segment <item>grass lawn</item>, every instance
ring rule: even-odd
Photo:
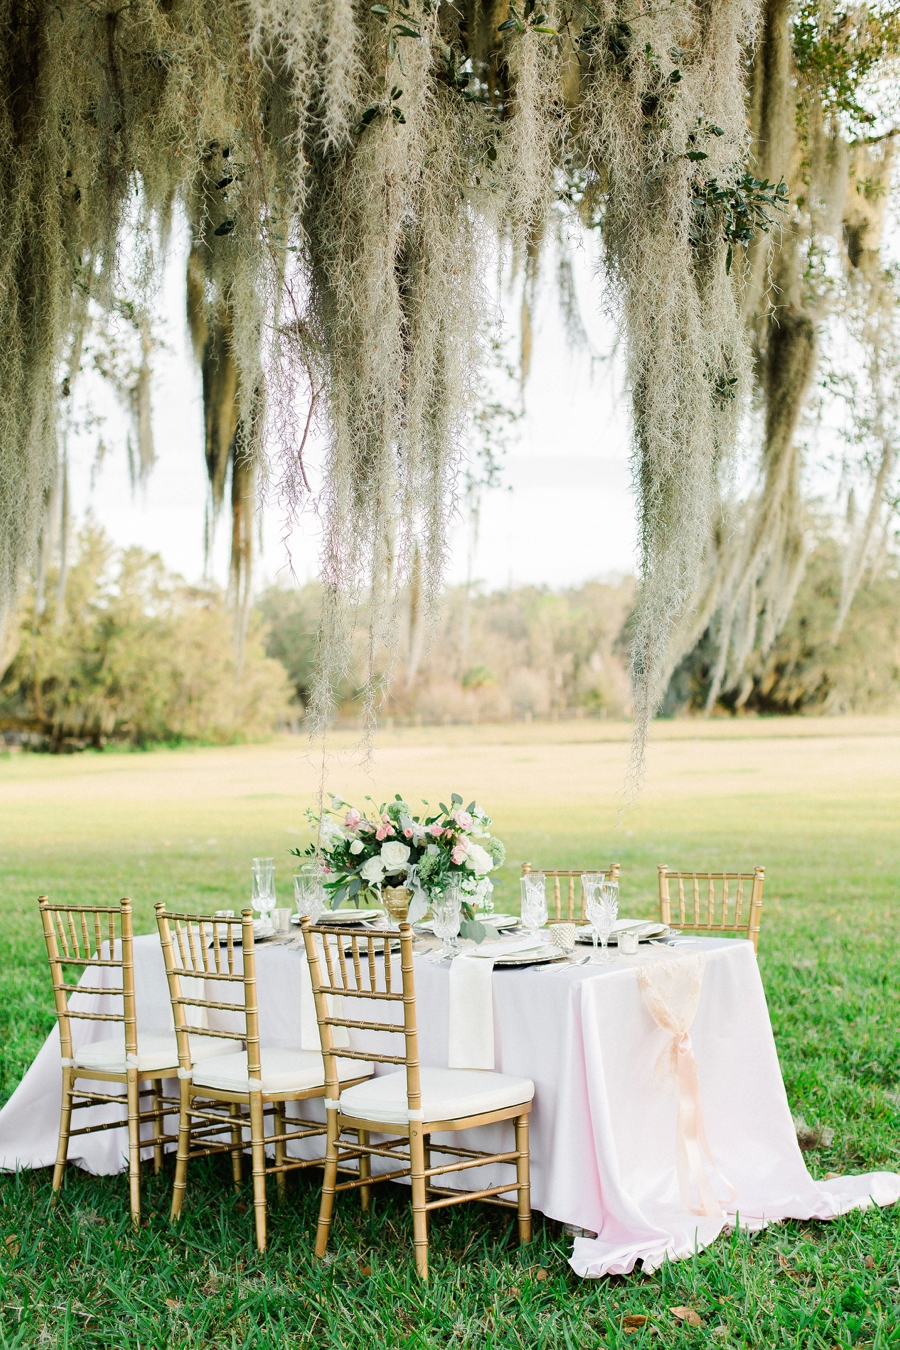
[[[271,1248],[263,1260],[254,1253],[248,1196],[232,1196],[222,1165],[193,1171],[184,1222],[176,1232],[167,1223],[171,1171],[145,1182],[145,1229],[131,1235],[124,1178],[88,1178],[71,1169],[62,1206],[49,1211],[49,1173],[0,1178],[0,1347],[257,1347],[428,1348],[587,1350],[599,1346],[721,1345],[821,1347],[900,1344],[897,1215],[892,1209],[852,1215],[832,1223],[788,1223],[753,1237],[738,1234],[654,1275],[581,1282],[565,1265],[570,1245],[555,1223],[537,1218],[535,1243],[520,1255],[506,1216],[473,1206],[440,1214],[433,1223],[432,1283],[423,1291],[413,1274],[407,1195],[377,1189],[372,1219],[363,1221],[351,1196],[338,1205],[330,1265],[320,1267],[310,1256],[317,1201],[317,1177],[294,1178],[285,1207],[270,1209]],[[810,1124],[834,1130],[830,1147],[807,1155],[812,1173],[900,1168],[900,992],[900,719],[662,724],[651,751],[646,793],[619,817],[617,797],[627,756],[627,728],[605,723],[407,730],[384,734],[368,771],[336,739],[327,784],[353,801],[401,792],[410,800],[477,796],[509,849],[498,901],[515,905],[517,866],[622,863],[622,911],[651,914],[655,905],[655,867],[767,867],[760,961],[792,1109]],[[138,931],[150,931],[153,902],[200,908],[237,905],[246,897],[251,855],[275,854],[282,882],[290,876],[289,848],[308,839],[303,811],[315,798],[320,766],[296,739],[265,746],[52,758],[18,755],[0,759],[0,1100],[8,1098],[54,1020],[35,899],[42,890],[59,899],[108,903],[127,893],[135,900]],[[680,1325],[668,1310],[682,1304],[698,1310],[703,1326]],[[622,1325],[627,1314],[647,1315],[637,1330]]]

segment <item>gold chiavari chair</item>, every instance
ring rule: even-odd
[[[757,951],[760,928],[765,867],[757,867],[751,872],[671,872],[666,865],[658,865],[660,921],[690,931],[739,934],[749,939]],[[673,881],[677,883],[677,897],[674,916],[670,885]]]
[[[322,1165],[322,1158],[304,1159],[288,1157],[287,1143],[327,1134],[323,1123],[286,1115],[286,1103],[324,1097],[327,1078],[320,1051],[267,1047],[260,1043],[252,910],[244,910],[239,918],[168,912],[161,902],[155,908],[171,997],[178,1048],[180,1091],[179,1133],[171,1216],[174,1221],[182,1214],[189,1160],[218,1153],[230,1153],[235,1188],[241,1184],[244,1131],[249,1130],[257,1249],[264,1252],[267,1242],[266,1175],[275,1175],[279,1197],[284,1197],[287,1172]],[[335,1070],[344,1084],[358,1083],[373,1072],[373,1067],[339,1060]],[[199,1063],[196,1048],[206,1038],[230,1043],[233,1051]],[[200,1012],[200,1025],[188,1025],[187,1011]],[[274,1145],[274,1163],[267,1165],[266,1148]],[[223,1030],[212,1027],[211,1020],[232,1024]],[[267,1116],[275,1131],[266,1134]]]
[[[396,932],[330,927],[327,941],[315,934],[306,918],[302,919],[326,1072],[327,1141],[323,1184],[315,1250],[318,1257],[325,1256],[336,1192],[360,1188],[363,1208],[368,1209],[371,1185],[381,1181],[410,1177],[416,1268],[423,1280],[428,1278],[428,1215],[436,1209],[477,1199],[517,1211],[520,1243],[531,1241],[531,1222],[528,1123],[534,1089],[532,1081],[491,1071],[419,1067],[411,925],[402,922]],[[430,1136],[508,1120],[515,1123],[515,1147],[497,1154],[433,1143]],[[445,1175],[493,1163],[515,1164],[516,1181],[466,1192],[433,1184]],[[343,1089],[338,1080],[339,1055],[396,1066],[395,1070]],[[371,1049],[369,1042],[385,1043],[383,1037],[368,1037],[365,1050],[335,1049],[336,1029],[404,1037],[403,1054]],[[359,1000],[358,1013],[372,1012],[372,1019],[344,1015],[345,1000]],[[401,1165],[372,1175],[373,1155]],[[400,979],[398,984],[389,945],[399,939]],[[455,1160],[432,1167],[431,1154],[448,1155]],[[345,1131],[356,1132],[357,1142],[341,1141]],[[375,1146],[370,1142],[371,1131],[386,1139]],[[338,1183],[338,1172],[352,1172],[351,1179]],[[516,1201],[499,1198],[515,1190]],[[355,1171],[346,1165],[358,1159]]]
[[[151,1123],[155,1171],[160,1171],[165,1143],[175,1141],[175,1136],[163,1134],[163,1116],[178,1104],[162,1097],[162,1078],[176,1076],[179,1056],[174,1032],[138,1033],[135,1006],[131,901],[124,897],[117,906],[84,906],[51,904],[47,896],[40,896],[39,904],[51,971],[62,1054],[62,1098],[58,1150],[52,1185],[54,1200],[63,1184],[70,1137],[127,1126],[131,1217],[136,1228],[140,1222],[140,1130],[143,1123]],[[126,1106],[126,1117],[71,1129],[73,1111],[101,1105]],[[119,1034],[73,1048],[72,1019],[119,1026]],[[71,968],[108,972],[109,985],[78,984]],[[79,1079],[97,1083],[124,1084],[126,1096],[79,1087]],[[141,1098],[150,1095],[149,1107],[141,1109]],[[98,1000],[106,1011],[89,1005]]]
[[[618,882],[620,873],[620,864],[612,863],[608,868],[556,869],[535,869],[552,880],[552,895],[548,895],[548,923],[573,922],[586,923],[584,890],[578,883],[584,874],[599,874],[607,877],[612,881]],[[532,872],[532,863],[524,862],[521,873],[523,877]],[[561,879],[567,879],[567,884],[564,899],[562,893]]]

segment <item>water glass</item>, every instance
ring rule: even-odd
[[[285,907],[276,907],[273,912],[272,917],[274,926],[276,933],[286,934],[290,932],[290,926],[291,912],[289,908]]]
[[[520,882],[521,896],[521,918],[523,924],[533,936],[537,936],[538,930],[547,924],[548,916],[545,888],[545,877],[543,873],[531,872],[522,877]]]
[[[606,964],[611,958],[607,950],[607,943],[618,913],[618,884],[610,882],[600,873],[595,884],[593,877],[590,883],[585,885],[586,913],[593,931],[594,949],[592,964]],[[597,947],[599,939],[603,954],[598,955]]]
[[[316,864],[308,865],[304,864],[293,879],[296,910],[301,917],[308,917],[312,923],[316,923],[325,907],[326,901],[324,886],[320,869]]]
[[[458,945],[457,938],[459,933],[461,920],[461,893],[458,886],[451,886],[436,896],[432,896],[432,924],[434,934],[443,940],[442,950],[437,960],[451,959],[458,954]]]
[[[276,897],[274,879],[274,858],[253,858],[251,873],[252,881],[252,906],[265,917],[276,906]]]

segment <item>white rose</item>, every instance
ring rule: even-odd
[[[389,841],[382,844],[380,857],[386,871],[395,872],[402,869],[409,859],[410,847],[397,841]]]
[[[349,852],[353,855],[358,855],[363,851],[364,845],[362,841],[358,839],[354,839],[349,846]]]
[[[492,870],[494,863],[492,857],[482,846],[470,842],[467,846],[467,855],[466,862],[468,867],[477,875],[482,876]]]
[[[381,881],[384,873],[384,865],[381,858],[377,855],[368,859],[360,869],[359,874],[363,880],[371,884],[377,883]]]

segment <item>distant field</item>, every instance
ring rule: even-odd
[[[406,729],[380,734],[369,771],[351,756],[348,735],[336,736],[327,762],[327,787],[353,801],[402,793],[411,802],[473,796],[489,811],[509,853],[497,900],[515,906],[519,865],[622,864],[622,910],[649,914],[655,906],[655,864],[707,868],[767,866],[760,959],[792,1107],[809,1122],[834,1128],[833,1146],[808,1158],[814,1171],[900,1166],[900,718],[671,722],[655,728],[644,795],[618,817],[630,728],[602,722]],[[322,765],[303,739],[287,737],[264,746],[61,757],[0,757],[0,1091],[8,1097],[52,1021],[52,1006],[34,899],[44,890],[56,898],[109,902],[126,893],[136,901],[139,929],[149,930],[154,901],[208,908],[246,899],[251,856],[274,853],[286,900],[292,861],[286,850],[308,839],[304,811],[315,799]],[[734,1300],[736,1344],[804,1346],[895,1343],[897,1287],[892,1214],[853,1217],[833,1225],[787,1226],[743,1245],[729,1266],[722,1243],[690,1267],[628,1285],[639,1304],[664,1287],[667,1302]],[[619,1341],[618,1313],[597,1311],[599,1294],[560,1273],[559,1300],[548,1305],[551,1330],[540,1341],[510,1312],[494,1318],[491,1340],[478,1310],[489,1276],[479,1273],[459,1298],[473,1329],[467,1338],[439,1319],[421,1338],[397,1330],[397,1346],[544,1346],[650,1344],[644,1333]],[[222,1315],[206,1337],[180,1339],[164,1320],[130,1340],[92,1339],[76,1318],[65,1342],[60,1312],[49,1311],[32,1324],[45,1343],[75,1345],[279,1345],[282,1339],[254,1339]],[[324,1340],[296,1324],[285,1345],[369,1345],[357,1312],[343,1311],[339,1262],[322,1285],[335,1329]],[[104,1205],[110,1224],[121,1225],[127,1206],[123,1187],[87,1179],[72,1188],[80,1206]],[[0,1230],[20,1232],[21,1186],[9,1181]],[[549,1225],[540,1258],[558,1274],[563,1247]],[[778,1278],[777,1249],[809,1273],[803,1282]],[[249,1216],[230,1215],[235,1240],[249,1262]],[[267,1266],[285,1279],[278,1242],[306,1248],[285,1225]],[[89,1230],[73,1230],[66,1260],[82,1260]],[[17,1320],[3,1313],[4,1344],[37,1344],[37,1336],[14,1342]],[[468,1215],[447,1232],[481,1231],[481,1215]],[[885,1253],[874,1271],[861,1265],[866,1244]],[[689,1343],[693,1332],[673,1330],[668,1344]],[[367,1245],[348,1219],[346,1243]],[[594,1339],[565,1339],[590,1324]],[[489,1221],[502,1250],[502,1221]],[[511,1251],[501,1258],[514,1268],[520,1259]]]

